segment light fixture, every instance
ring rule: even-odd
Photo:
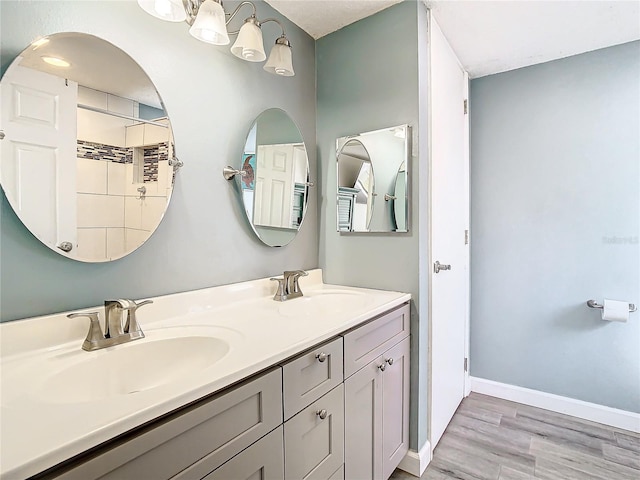
[[[262,33],[260,28],[260,24],[254,15],[247,19],[240,29],[236,41],[231,48],[231,53],[238,57],[251,62],[261,62],[266,59],[266,55],[264,49]]]
[[[292,62],[292,53],[289,40],[283,35],[277,39],[274,46],[271,51],[268,59],[263,68],[270,73],[282,76],[294,76],[294,72]]]
[[[230,14],[225,13],[221,0],[138,0],[138,4],[148,13],[159,19],[170,21],[186,21],[190,26],[189,33],[198,40],[215,45],[226,45],[230,43],[229,35],[237,35],[237,39],[231,47],[231,53],[237,57],[250,62],[262,62],[267,58],[264,49],[262,31],[261,27],[266,23],[271,22],[278,23],[283,33],[277,38],[264,68],[267,72],[281,76],[294,76],[291,46],[282,23],[273,17],[261,21],[257,18],[255,4],[249,1],[244,1]],[[246,19],[239,30],[228,32],[227,26],[245,4],[252,7],[253,11],[252,15]]]
[[[166,21],[177,22],[185,21],[187,17],[182,0],[138,0],[139,6],[146,12],[155,17]]]
[[[221,4],[213,0],[206,0],[198,7],[196,15],[189,32],[193,37],[204,42],[216,45],[226,45],[230,43],[229,37],[227,31],[225,19],[225,13]]]
[[[66,68],[70,66],[69,62],[63,59],[57,57],[47,56],[41,56],[42,60],[46,63],[56,67]]]

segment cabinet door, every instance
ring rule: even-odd
[[[285,438],[285,480],[327,480],[344,462],[344,388],[341,384],[286,422],[284,426]]]
[[[343,465],[327,480],[345,480],[344,467],[344,465]]]
[[[316,348],[294,359],[283,366],[284,412],[284,419],[288,419],[305,407],[343,382],[343,355],[342,338],[338,338],[329,343]]]
[[[383,465],[383,479],[388,479],[408,451],[409,434],[408,430],[409,400],[409,337],[401,342],[384,353],[382,359],[386,366],[382,376],[382,423],[383,427],[382,443]]]
[[[210,474],[202,480],[281,480],[284,476],[283,426],[275,430],[233,458]]]
[[[383,431],[382,426],[382,381],[383,373],[379,367],[382,363],[382,358],[380,357],[367,365],[345,381],[345,479],[378,480],[382,475],[382,462],[383,458],[381,444]]]

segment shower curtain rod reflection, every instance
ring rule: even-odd
[[[78,108],[95,112],[109,115],[133,121],[157,126],[167,128],[169,127],[168,124],[165,124],[149,120],[147,120],[115,112],[110,111],[96,107],[91,106],[82,104],[77,105]]]

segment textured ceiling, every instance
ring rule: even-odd
[[[320,38],[341,28],[380,11],[403,0],[264,0],[287,18],[304,30],[315,39]]]
[[[431,8],[437,21],[460,61],[472,78],[493,74],[640,39],[640,1],[636,0],[458,0],[423,0]],[[391,6],[402,0],[264,0],[316,39]]]
[[[435,1],[426,2],[460,61],[472,78],[497,73],[640,39],[640,1],[590,1],[586,0],[538,1],[513,0],[509,1]]]

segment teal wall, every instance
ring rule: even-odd
[[[133,1],[0,1],[1,51],[2,72],[30,42],[39,36],[64,31],[91,33],[115,44],[139,63],[155,84],[163,99],[173,127],[177,155],[185,164],[178,174],[173,196],[166,215],[155,234],[138,250],[125,258],[105,264],[85,264],[64,258],[50,250],[33,237],[16,216],[2,193],[0,215],[0,319],[9,320],[99,305],[106,298],[142,298],[271,276],[288,269],[309,269],[318,267],[318,230],[316,190],[312,189],[307,216],[299,235],[286,248],[270,249],[257,239],[244,217],[237,189],[222,178],[221,170],[227,164],[239,165],[246,135],[258,114],[268,108],[278,107],[288,112],[299,127],[308,146],[316,144],[315,41],[289,21],[283,20],[294,49],[295,77],[277,77],[264,71],[262,65],[242,61],[232,56],[227,47],[217,47],[197,41],[188,34],[188,24],[163,22],[148,15]],[[283,17],[263,2],[258,2],[258,17]],[[266,26],[265,45],[270,45],[277,35],[276,29]],[[312,173],[316,171],[315,148],[308,151]],[[234,8],[238,2],[225,2],[227,8]]]
[[[586,308],[586,300],[618,299],[640,304],[640,42],[634,42],[471,81],[471,131],[471,375],[640,413],[640,313],[633,313],[628,323],[603,322],[599,311]]]
[[[317,138],[320,197],[320,262],[327,282],[410,292],[414,297],[412,312],[412,344],[411,449],[417,449],[426,442],[427,396],[425,351],[426,347],[427,317],[419,314],[425,308],[426,296],[420,298],[418,214],[419,208],[418,184],[423,182],[427,171],[426,157],[419,156],[415,146],[409,164],[411,186],[410,231],[406,234],[340,234],[336,232],[336,138],[402,124],[413,125],[413,145],[417,144],[419,121],[419,19],[424,20],[424,8],[421,2],[406,1],[317,40],[316,46],[317,68]],[[426,240],[422,239],[422,249],[427,247]],[[384,203],[380,195],[376,201]]]

